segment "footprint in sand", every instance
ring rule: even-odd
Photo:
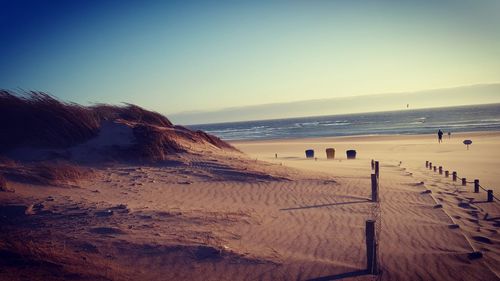
[[[115,213],[111,210],[102,210],[104,211],[99,211],[95,212],[95,215],[98,217],[109,217],[113,215]]]
[[[138,218],[142,220],[151,220],[154,218],[150,215],[138,214],[140,215],[137,215]]]
[[[482,236],[472,236],[473,239],[479,242],[489,244],[493,244],[493,243],[489,238]]]
[[[461,202],[457,204],[459,205],[458,206],[465,209],[477,209],[469,204],[470,203],[465,202]],[[462,201],[461,199],[460,201]]]
[[[407,185],[412,186],[421,186],[425,184],[422,180],[421,182],[415,183],[410,183]]]
[[[84,252],[91,253],[99,253],[99,252],[98,248],[94,245],[90,243],[86,242],[84,242],[76,246],[79,250]]]
[[[477,219],[472,218],[468,218],[467,220],[473,223],[479,224],[479,220]]]
[[[476,211],[472,210],[474,211],[470,211],[466,212],[468,213],[473,216],[473,217],[478,218],[479,214],[478,216],[479,212],[477,211]]]
[[[97,227],[90,229],[91,234],[92,233],[99,234],[107,235],[106,234],[110,235],[117,234],[124,234],[126,233],[117,228],[107,227]]]

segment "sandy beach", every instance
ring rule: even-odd
[[[431,135],[409,136],[374,136],[310,139],[231,142],[234,146],[244,152],[211,151],[193,155],[180,154],[168,162],[152,165],[116,165],[92,168],[92,177],[58,186],[8,182],[13,192],[0,192],[2,227],[0,280],[374,280],[366,271],[365,221],[376,217],[380,223],[379,246],[380,280],[499,280],[500,238],[498,233],[500,202],[486,202],[486,192],[473,193],[473,184],[465,186],[425,168],[425,161],[429,160],[471,180],[475,178],[499,195],[500,178],[494,173],[500,164],[500,133],[469,133],[454,135],[440,144]],[[371,158],[380,161],[380,200],[379,215],[370,200]],[[336,148],[336,159],[327,161],[323,150],[328,147]],[[305,159],[304,149],[315,148],[317,160]],[[357,160],[346,160],[345,149],[357,149]],[[473,144],[468,152],[462,142],[464,138],[472,138]],[[472,252],[480,252],[483,258],[471,258]]]
[[[480,179],[481,186],[499,193],[500,179],[494,170],[500,165],[500,152],[497,148],[500,143],[500,134],[495,132],[456,133],[439,144],[435,135],[397,136],[364,136],[240,142],[232,142],[240,149],[253,157],[289,167],[333,175],[338,185],[346,189],[342,192],[335,188],[313,203],[303,203],[304,209],[326,208],[323,212],[339,214],[344,211],[356,213],[353,209],[346,210],[338,206],[339,200],[332,200],[330,196],[359,192],[358,196],[369,193],[370,159],[375,159],[381,162],[381,180],[380,184],[382,217],[381,246],[382,267],[386,269],[389,280],[466,280],[497,279],[499,270],[498,263],[498,223],[484,218],[498,218],[499,202],[486,202],[486,192],[480,188],[480,193],[473,193],[473,179]],[[469,262],[457,267],[455,263],[461,260],[459,252],[475,250],[486,253],[482,260]],[[425,161],[429,161],[450,171],[450,179],[425,168]],[[483,267],[493,274],[489,277],[480,277],[470,272]],[[336,160],[326,160],[325,148],[336,148]],[[357,160],[347,160],[345,151],[349,149],[357,150]],[[304,149],[314,149],[317,159],[305,159]],[[473,140],[473,144],[468,151],[463,142],[464,138]],[[452,171],[457,171],[459,180],[453,183],[451,176]],[[467,186],[462,186],[460,180],[463,176],[467,178]],[[361,211],[363,203],[352,202]],[[454,229],[451,224],[458,224],[460,228]],[[466,272],[472,274],[466,278]],[[358,225],[362,226],[361,217]]]
[[[497,147],[500,143],[500,132],[469,132],[467,133],[455,133],[450,138],[444,136],[442,145],[438,143],[436,135],[402,135],[362,136],[300,139],[260,141],[237,141],[232,143],[252,157],[271,162],[307,170],[318,171],[337,174],[342,173],[344,168],[350,169],[350,165],[342,161],[346,159],[346,150],[354,148],[357,152],[357,159],[361,161],[370,161],[376,159],[382,162],[395,164],[401,161],[403,166],[408,169],[417,170],[425,166],[425,161],[430,161],[451,173],[455,170],[460,178],[466,177],[469,182],[479,178],[481,184],[495,190],[497,194],[500,193],[500,176],[495,172],[500,165],[500,151]],[[305,159],[305,149],[314,149],[318,162],[313,164]],[[330,147],[336,149],[336,161],[326,161],[325,149]],[[473,142],[468,151],[462,142],[468,138]],[[275,153],[279,155],[275,160]]]

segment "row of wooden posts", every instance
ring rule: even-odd
[[[379,178],[379,171],[380,173],[379,161],[376,161],[372,160],[371,163],[372,170],[375,172],[371,174],[371,178],[372,196],[372,201],[374,202],[378,202],[378,198]]]
[[[371,219],[366,221],[365,231],[366,239],[367,272],[374,275],[379,274],[378,251],[378,239],[376,231],[376,220]],[[380,169],[379,162],[372,160],[371,163],[371,167],[373,172],[371,175],[371,201],[378,204],[379,200],[379,191]],[[450,174],[448,170],[444,171],[442,166],[433,166],[432,162],[426,161],[426,167],[442,175],[443,174],[448,178]],[[480,188],[479,179],[474,179],[474,192],[479,193]],[[492,202],[494,197],[492,190],[487,190],[487,201]],[[458,175],[456,171],[452,171],[452,178],[455,183],[458,179]],[[466,178],[461,178],[462,185],[466,187],[467,183]]]
[[[376,220],[371,219],[366,221],[365,236],[366,234],[366,246],[367,266],[367,270],[369,274],[377,275],[379,273],[378,256],[378,239],[376,231]],[[379,203],[379,162],[372,160],[371,163],[372,170],[374,171],[371,175],[371,190],[372,192],[371,201],[375,203]]]
[[[436,167],[438,166],[433,165],[433,163],[429,161],[426,161],[425,165],[429,170],[433,170],[434,172],[438,172],[439,170],[439,174],[442,175],[443,173],[443,168],[442,166]],[[487,202],[493,202],[493,198],[494,198],[493,194],[493,190],[490,189],[485,191],[487,191]],[[474,193],[479,193],[480,188],[479,179],[475,179],[474,182]],[[458,176],[456,171],[452,171],[452,179],[455,183],[458,179]],[[467,185],[467,179],[465,178],[461,178],[462,187]],[[444,175],[447,179],[449,176],[449,171],[447,170],[445,172],[444,170]]]

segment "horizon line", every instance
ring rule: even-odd
[[[451,108],[475,106],[500,105],[500,102],[493,102],[491,103],[472,104],[468,104],[449,106],[445,106],[427,107],[407,109],[391,110],[367,111],[346,113],[342,114],[326,114],[318,115],[298,116],[282,118],[258,119],[249,120],[231,121],[225,122],[203,123],[183,125],[181,126],[194,126],[213,125],[235,123],[241,123],[261,121],[273,121],[293,119],[308,118],[314,118],[332,116],[344,116],[348,115],[378,113],[406,111],[413,111],[431,109],[438,109]]]
[[[500,80],[495,82],[487,82],[471,84],[459,85],[446,87],[432,88],[428,88],[416,90],[408,91],[395,91],[375,93],[368,94],[366,93],[362,94],[358,94],[347,96],[336,97],[326,98],[318,98],[297,100],[293,101],[264,103],[247,105],[235,106],[224,107],[216,109],[202,110],[196,110],[184,111],[169,113],[169,115],[177,115],[207,113],[213,113],[228,110],[233,110],[237,109],[263,106],[276,105],[290,104],[308,101],[320,101],[341,99],[348,98],[358,97],[373,96],[381,95],[400,94],[409,94],[427,91],[436,90],[449,90],[453,89],[470,87],[481,86],[496,85],[500,85]],[[327,115],[321,115],[324,116],[329,116]],[[268,119],[271,120],[276,120],[274,119]]]

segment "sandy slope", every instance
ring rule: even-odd
[[[381,161],[381,200],[382,220],[380,249],[383,280],[498,280],[500,253],[499,219],[500,203],[480,203],[486,195],[471,193],[472,186],[463,187],[455,185],[452,181],[425,169],[425,160],[441,163],[469,177],[478,177],[484,183],[498,188],[500,179],[494,173],[500,166],[499,153],[500,133],[481,134],[471,134],[474,144],[469,152],[457,141],[438,146],[430,136],[400,137],[340,138],[251,142],[234,142],[236,146],[255,159],[267,161],[271,164],[228,153],[218,155],[213,153],[200,157],[185,155],[176,160],[152,166],[117,165],[95,169],[93,178],[63,187],[41,186],[10,182],[16,193],[0,193],[0,277],[4,280],[269,280],[373,280],[364,272],[365,262],[364,222],[371,217],[373,204],[370,200],[370,159],[375,158]],[[303,150],[310,147],[322,152],[327,147],[335,147],[338,153],[348,148],[358,149],[359,159],[347,161],[343,155],[337,160],[304,160]],[[485,254],[482,259],[469,260],[468,254],[476,250]]]

